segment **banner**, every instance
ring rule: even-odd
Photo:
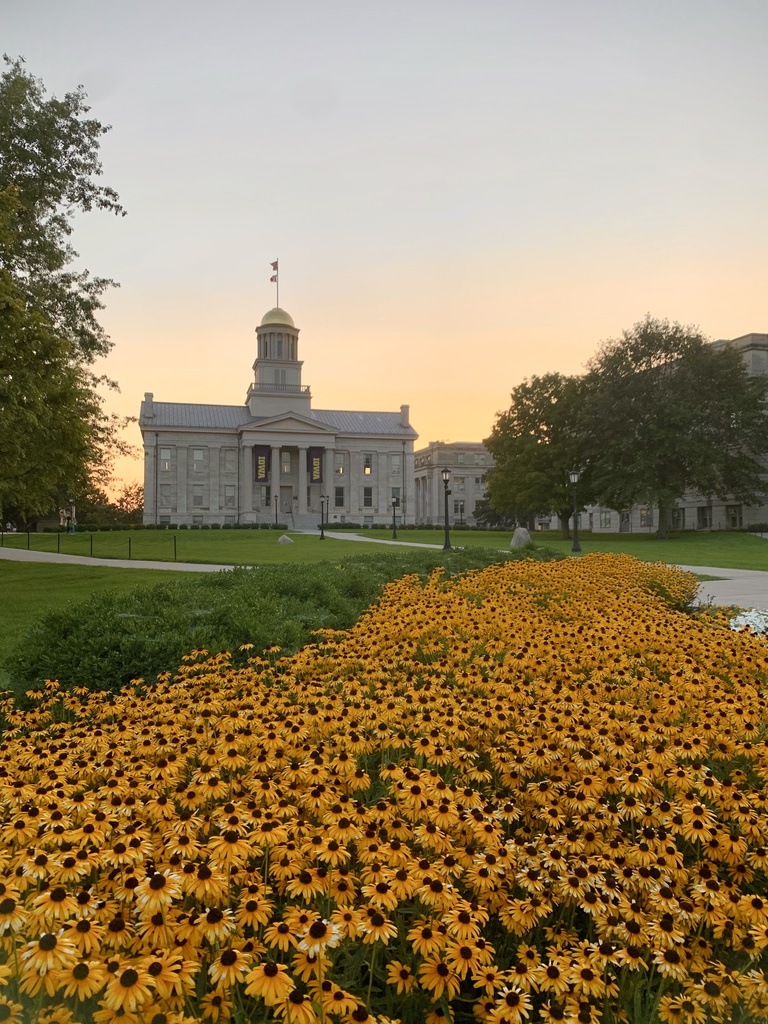
[[[325,449],[320,447],[308,448],[308,463],[307,467],[308,473],[308,478],[310,483],[323,483],[323,461]]]
[[[253,450],[254,454],[254,460],[255,474],[254,478],[256,482],[265,482],[269,479],[271,452],[270,446],[254,446]]]

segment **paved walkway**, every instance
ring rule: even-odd
[[[703,566],[679,566],[698,575],[711,575],[719,579],[701,582],[698,601],[703,604],[730,605],[768,610],[768,572],[764,571]],[[0,558],[15,561],[94,565],[116,568],[132,568],[194,572],[215,572],[235,568],[229,565],[139,560],[94,558],[4,547],[0,549]],[[442,545],[429,544],[406,541],[379,540],[351,533],[328,531],[326,538],[330,540],[338,539],[403,547],[441,549]],[[303,531],[312,534],[319,537],[319,531]],[[3,575],[0,570],[0,584]]]

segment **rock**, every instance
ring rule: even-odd
[[[278,539],[277,544],[292,544],[295,542],[286,535],[281,535]]]
[[[531,543],[530,533],[525,527],[519,527],[515,529],[514,534],[510,542],[510,548],[513,549],[523,548]]]

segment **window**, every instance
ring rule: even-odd
[[[363,453],[363,475],[372,475],[373,467],[373,453]]]
[[[160,470],[164,472],[170,471],[171,467],[171,448],[165,447],[166,448],[160,448],[159,460],[160,458]]]
[[[726,506],[726,515],[727,525],[729,529],[739,529],[742,525],[742,506],[740,505]]]
[[[291,473],[291,451],[281,451],[281,473],[287,475]]]
[[[685,530],[685,508],[672,508],[671,525],[673,530]]]
[[[201,448],[192,448],[193,470],[195,472],[203,472],[204,468],[205,450]]]
[[[399,507],[401,503],[401,487],[391,487],[391,498],[396,499],[395,503],[395,507]]]
[[[457,457],[456,461],[457,465],[464,465],[465,461],[465,453],[457,453]]]
[[[232,508],[235,506],[236,496],[236,489],[235,485],[224,485],[224,508]]]
[[[334,453],[334,473],[337,475],[343,475],[345,471],[344,464],[344,455],[340,453]]]
[[[373,525],[374,521],[374,517],[372,516],[365,516],[364,515],[363,520],[364,525],[371,526]]]
[[[710,506],[699,506],[697,509],[697,529],[710,529],[712,522],[712,510]]]
[[[339,508],[344,508],[344,487],[336,486],[334,493],[334,507]]]
[[[457,476],[453,478],[452,485],[452,490],[458,493],[465,493],[465,478]]]
[[[198,526],[203,524],[203,515],[193,515],[192,519],[193,525],[198,525]]]
[[[363,490],[363,508],[369,508],[373,507],[373,487],[364,487]]]
[[[192,503],[193,507],[203,507],[203,485],[193,485],[192,492]]]
[[[160,506],[170,506],[171,502],[171,484],[160,484],[159,492]]]
[[[274,371],[275,379],[275,383],[279,386],[285,386],[287,380],[286,369],[277,369]]]
[[[268,507],[271,503],[271,485],[261,485],[260,490],[260,503],[261,507]]]
[[[475,465],[483,465],[485,461],[485,455],[481,452],[477,452],[479,453],[475,453],[474,459]]]
[[[454,500],[453,505],[453,511],[455,515],[463,516],[464,512],[464,500]]]
[[[610,529],[612,522],[612,513],[609,511],[601,511],[599,515],[599,522],[600,528],[605,529]]]
[[[393,454],[390,458],[390,468],[392,474],[400,474],[402,469],[402,458],[400,454]]]
[[[225,474],[233,474],[237,472],[237,451],[234,449],[222,449],[222,469]]]
[[[170,515],[159,516],[159,523],[162,525],[170,525],[171,519]]]
[[[647,508],[640,508],[639,513],[640,523],[640,527],[652,527],[653,521],[652,510]]]
[[[224,518],[225,525],[235,525],[235,515],[226,515]]]

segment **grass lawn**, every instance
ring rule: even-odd
[[[675,564],[714,566],[718,567],[768,570],[768,540],[747,533],[727,532],[705,533],[690,532],[674,534],[666,541],[657,541],[653,535],[627,534],[595,534],[580,532],[582,553],[593,551],[628,553],[644,561],[662,561]],[[513,532],[455,531],[451,533],[451,544],[458,546],[476,544],[503,549],[508,548]],[[533,534],[533,543],[567,554],[571,552],[572,541],[563,541],[555,530]],[[441,529],[399,531],[398,539],[443,545],[444,534]],[[391,530],[367,530],[365,536],[387,539],[391,537]]]
[[[0,561],[0,621],[3,627],[0,631],[0,683],[3,677],[2,662],[31,621],[49,611],[65,608],[84,600],[96,592],[107,589],[126,591],[139,587],[162,582],[168,578],[168,571],[156,570],[111,568],[107,567]]]
[[[361,553],[361,545],[353,541],[333,541],[333,554],[328,554],[329,540],[321,542],[318,536],[287,532],[294,544],[277,544],[281,532],[244,530],[232,531],[145,531],[141,530],[72,534],[31,534],[30,547],[35,550],[104,558],[174,561],[174,540],[177,561],[232,565],[287,564],[315,561]],[[27,549],[27,534],[4,534],[4,546]]]

